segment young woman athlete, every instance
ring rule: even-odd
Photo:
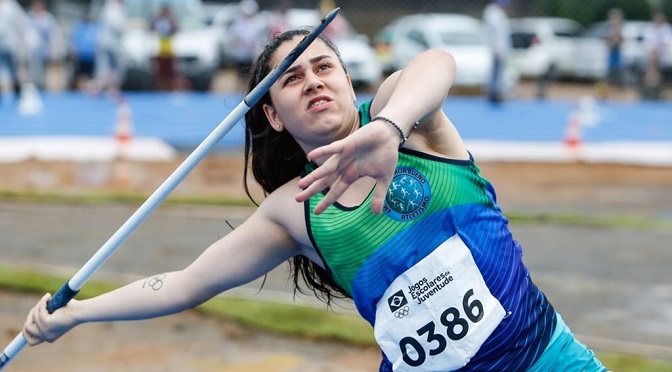
[[[357,108],[352,84],[335,47],[325,37],[315,41],[246,115],[246,162],[267,196],[246,222],[208,248],[185,269],[161,274],[164,285],[160,289],[146,288],[141,280],[92,299],[73,302],[49,315],[45,306],[51,295],[45,295],[27,317],[24,333],[30,345],[53,341],[77,325],[88,322],[146,319],[180,312],[198,305],[224,291],[256,279],[287,259],[291,261],[297,288],[302,278],[308,287],[329,304],[334,297],[351,297],[361,315],[373,325],[375,337],[383,353],[380,371],[448,371],[452,370],[541,371],[605,371],[590,349],[579,343],[531,278],[521,259],[521,248],[511,235],[490,183],[483,178],[455,128],[442,109],[456,72],[452,55],[435,49],[417,56],[404,69],[386,78],[373,99]],[[274,38],[258,58],[250,84],[252,89],[308,32],[294,29]]]

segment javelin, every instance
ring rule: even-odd
[[[101,247],[70,280],[65,283],[47,303],[47,308],[50,314],[64,306],[78,293],[85,283],[146,218],[179,184],[186,176],[228,132],[236,124],[242,119],[247,112],[260,99],[299,56],[309,46],[337,15],[341,8],[335,8],[321,20],[320,24],[309,34],[251,91],[244,98],[231,112],[201,143],[167,179],[148,198],[139,208]],[[27,343],[22,331],[4,350],[0,357],[0,371],[16,356]]]

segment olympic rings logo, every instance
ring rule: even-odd
[[[404,306],[404,307],[397,310],[394,314],[395,317],[399,319],[402,319],[410,314],[410,310],[409,306]]]

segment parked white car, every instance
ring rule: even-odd
[[[200,0],[126,0],[125,5],[127,10],[128,26],[122,40],[123,57],[127,67],[126,75],[122,87],[129,90],[151,90],[154,86],[152,63],[159,53],[159,36],[150,30],[150,22],[162,4],[169,4],[173,13],[178,17],[179,28],[173,39],[173,51],[176,56],[178,74],[188,80],[192,90],[205,91],[209,90],[213,78],[220,65],[220,59],[218,36],[204,21],[202,10],[202,4]]]
[[[384,31],[389,39],[387,65],[386,69],[393,70],[401,69],[415,56],[429,49],[441,49],[449,52],[455,57],[457,71],[454,83],[454,87],[474,87],[483,90],[489,81],[493,61],[488,47],[485,29],[482,21],[469,15],[445,13],[429,13],[427,14],[415,14],[402,17],[385,27]],[[506,96],[512,95],[518,84],[519,76],[516,71],[507,66],[504,73]]]
[[[584,66],[588,71],[581,71],[585,64],[577,59],[581,58],[578,52],[577,41],[584,29],[578,22],[569,19],[548,17],[532,17],[530,18],[519,18],[510,20],[512,46],[509,61],[520,73],[523,77],[538,78],[544,76],[562,77],[566,78],[602,76],[604,68],[599,66],[595,71],[590,71],[590,66]]]

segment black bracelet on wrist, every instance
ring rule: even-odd
[[[404,133],[401,127],[392,120],[386,117],[380,116],[376,116],[371,119],[371,121],[382,120],[392,125],[399,133],[401,138],[401,142],[399,145],[399,147],[403,146],[408,139],[408,138]],[[418,128],[417,127],[419,123],[420,122],[415,122],[413,127],[412,129]]]

